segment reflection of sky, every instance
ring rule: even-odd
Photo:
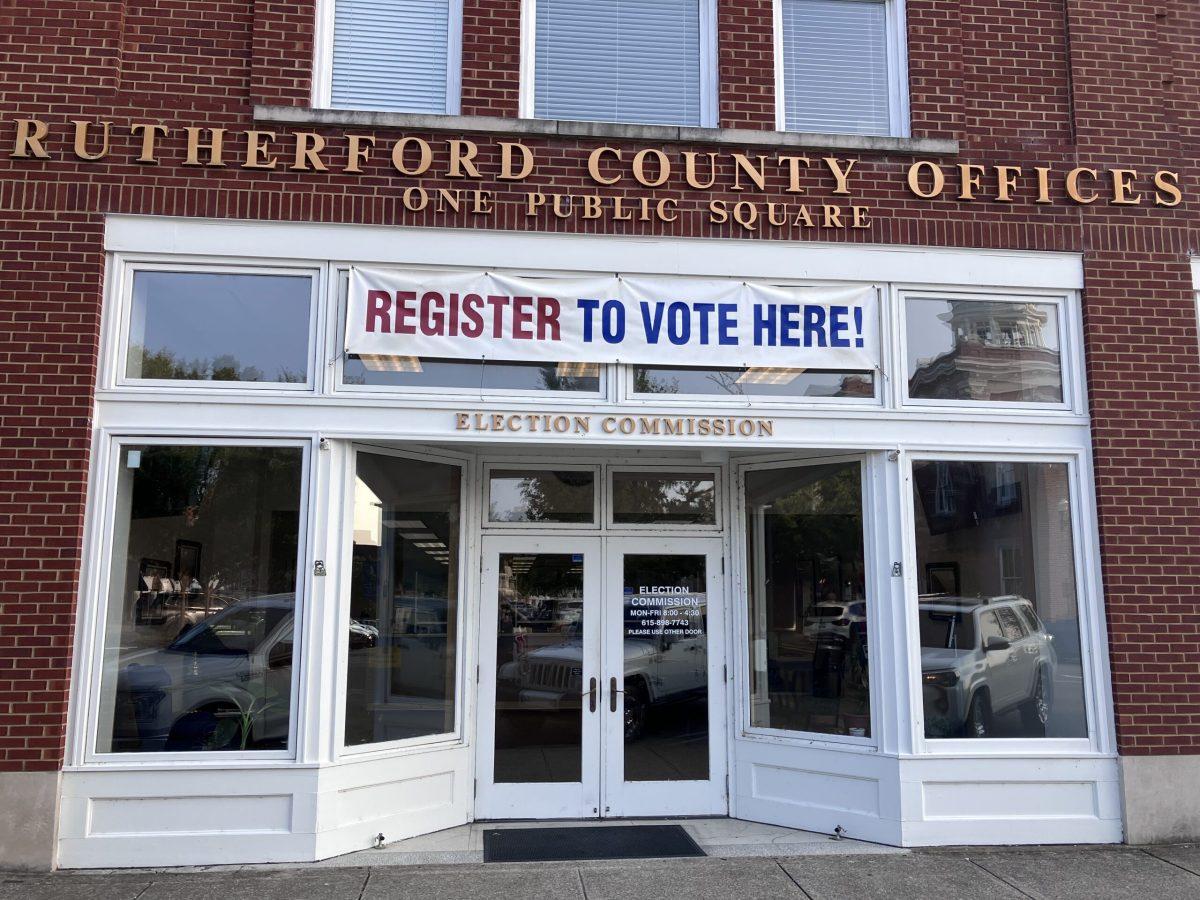
[[[130,346],[143,345],[148,353],[167,351],[179,362],[198,360],[209,363],[223,356],[232,356],[241,369],[251,365],[261,370],[263,380],[279,380],[285,372],[300,377],[306,373],[311,294],[309,278],[297,276],[253,275],[143,271],[135,275],[130,334]]]
[[[955,343],[954,335],[948,323],[941,320],[937,316],[951,311],[951,303],[945,300],[917,298],[907,300],[907,351],[910,364],[926,361],[954,349]],[[1039,311],[1050,314],[1042,334],[1046,349],[1058,350],[1058,338],[1055,308],[1049,304],[1037,304]]]

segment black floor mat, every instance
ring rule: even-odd
[[[679,825],[624,825],[617,826],[553,827],[490,829],[483,831],[484,862],[507,862],[685,857],[706,856],[687,831]]]

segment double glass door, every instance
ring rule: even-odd
[[[721,572],[721,544],[718,538],[663,538],[648,536],[627,538],[499,536],[484,538],[477,764],[476,818],[570,818],[725,814],[727,810],[724,612]]]

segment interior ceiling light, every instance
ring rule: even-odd
[[[600,373],[600,364],[596,363],[574,362],[559,362],[556,366],[556,376],[561,377],[592,378],[598,378]]]
[[[764,384],[789,384],[805,371],[804,369],[773,367],[750,367],[738,377],[737,382],[745,384],[753,383]]]
[[[372,354],[362,354],[357,357],[368,370],[379,372],[398,372],[419,373],[423,371],[420,358],[413,356],[396,356]]]

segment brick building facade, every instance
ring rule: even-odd
[[[395,229],[442,229],[443,238],[486,232],[691,240],[748,248],[772,244],[1068,255],[1083,267],[1079,304],[1103,612],[1111,690],[1125,839],[1133,842],[1200,835],[1200,654],[1200,363],[1192,256],[1198,241],[1196,182],[1200,129],[1200,33],[1191,4],[1054,0],[905,3],[908,128],[892,136],[826,135],[778,130],[775,5],[767,0],[715,0],[717,129],[522,118],[522,3],[517,0],[461,0],[461,103],[458,116],[315,108],[323,20],[317,4],[250,0],[32,0],[0,11],[0,366],[0,472],[0,781],[10,799],[0,817],[4,863],[53,865],[74,800],[61,771],[90,765],[70,752],[68,714],[94,661],[76,629],[80,607],[94,601],[80,574],[112,526],[88,518],[89,505],[101,502],[94,461],[99,423],[97,385],[102,378],[102,315],[116,271],[106,231],[120,217],[166,217],[213,222],[298,223]],[[534,169],[522,180],[506,175],[505,143],[528,148]],[[239,228],[242,253],[259,259],[258,228]],[[554,211],[554,194],[575,194],[569,214]],[[71,850],[65,865],[104,859]],[[937,270],[907,280],[940,283]],[[460,211],[447,199],[463,190]],[[200,255],[179,241],[179,255]]]

